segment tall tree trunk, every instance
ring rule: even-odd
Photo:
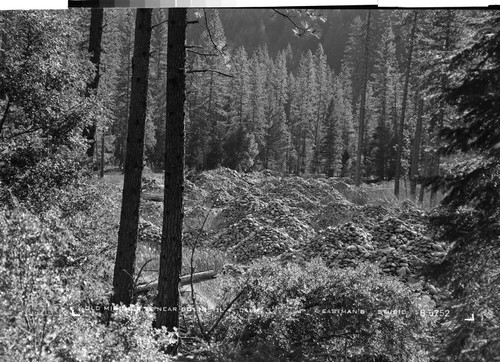
[[[358,141],[358,147],[356,157],[355,180],[356,186],[360,186],[361,180],[361,162],[363,151],[364,145],[365,123],[365,115],[366,97],[368,77],[369,46],[370,27],[371,17],[371,11],[369,10],[367,15],[366,34],[365,43],[364,66],[363,82],[362,87],[361,96],[360,113],[359,118]]]
[[[92,54],[90,60],[97,70],[92,80],[87,84],[86,95],[88,98],[93,91],[97,91],[100,78],[100,62],[102,47],[101,49],[101,44],[103,28],[103,8],[92,8],[91,13],[91,17],[88,52]],[[86,153],[89,158],[93,158],[95,149],[95,143],[96,123],[95,122],[91,125],[87,126],[83,131],[83,135],[87,140],[88,145]]]
[[[416,201],[417,180],[416,180],[418,173],[418,168],[420,157],[420,150],[422,131],[423,107],[423,98],[419,95],[417,114],[417,121],[414,140],[412,154],[412,159],[410,176],[411,188],[410,192],[412,201]]]
[[[434,146],[436,150],[441,144],[440,133],[443,128],[444,124],[445,112],[445,103],[442,99],[440,102],[439,117],[437,126],[434,132],[436,136],[435,137]],[[451,18],[452,16],[450,10],[447,10],[448,16],[445,39],[444,50],[448,54],[451,43]],[[440,154],[436,151],[432,159],[431,170],[431,176],[436,176],[439,174],[440,162]],[[431,208],[435,206],[437,202],[437,189],[431,186],[430,195],[430,206]],[[441,91],[445,93],[448,83],[447,77],[444,72],[441,76]]]
[[[184,187],[184,114],[185,92],[185,63],[186,59],[185,38],[187,22],[186,18],[187,10],[180,8],[169,9],[168,24],[167,77],[167,107],[164,202],[163,224],[158,285],[157,309],[155,327],[160,329],[163,325],[170,331],[179,326],[179,282],[182,260],[183,191]],[[168,353],[177,354],[175,348]]]
[[[130,51],[129,53],[129,59],[127,69],[127,79],[130,81],[127,81],[126,96],[126,100],[125,105],[126,103],[130,109],[131,100],[131,88],[130,88],[132,76],[133,68],[129,65],[132,63],[132,59],[130,57]],[[125,136],[123,139],[122,150],[121,155],[120,166],[124,166],[125,162],[125,157],[127,150],[127,140]],[[132,46],[133,40],[130,32],[129,31],[128,43],[129,47],[126,49],[130,49]],[[128,134],[128,126],[126,123],[124,131],[123,129],[124,134]],[[130,110],[127,114],[127,118],[131,117],[130,116]],[[124,173],[124,167],[123,170]]]
[[[415,41],[415,37],[417,24],[417,11],[413,10],[413,14],[412,27],[410,35],[410,41],[407,61],[405,75],[405,82],[403,92],[402,110],[401,114],[400,123],[398,129],[397,143],[398,145],[397,149],[396,162],[395,178],[394,189],[394,193],[397,198],[399,198],[400,190],[401,165],[404,137],[404,129],[406,112],[408,93],[409,82],[412,60],[413,50]]]
[[[147,111],[147,102],[151,30],[151,9],[138,9],[136,15],[134,53],[132,64],[131,97],[128,124],[127,146],[125,159],[123,192],[118,243],[114,273],[113,285],[114,291],[112,302],[117,304],[121,302],[128,306],[132,300],[135,257],[137,242],[141,188],[141,184],[143,165],[145,123]]]

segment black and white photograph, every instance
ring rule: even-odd
[[[191,361],[216,362],[489,362],[500,361],[500,10],[484,8],[379,8],[372,6],[305,8],[200,8],[130,7],[76,7],[63,10],[0,10],[0,361],[124,362]]]

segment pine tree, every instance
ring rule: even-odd
[[[235,127],[243,125],[247,123],[251,112],[250,101],[251,92],[250,85],[250,66],[247,53],[243,47],[236,48],[236,50],[232,59],[231,66],[231,73],[233,76],[230,81],[229,101],[230,113],[230,125]]]
[[[106,116],[96,122],[97,132],[100,136],[101,149],[100,174],[104,174],[104,166],[107,159],[104,154],[108,152],[113,153],[113,145],[116,138],[114,133],[112,132],[116,123],[116,105],[117,79],[116,75],[119,63],[116,55],[119,47],[117,28],[117,12],[106,8],[103,15],[103,31],[101,43],[102,52],[100,63],[100,76],[99,85],[97,91],[97,97],[101,103]]]
[[[85,92],[87,84],[95,77],[95,69],[89,61],[88,52],[88,40],[82,28],[82,19],[88,18],[87,12],[13,11],[0,13],[0,150],[0,182],[10,186],[17,197],[33,201],[41,197],[44,205],[43,198],[50,197],[52,189],[63,187],[79,174],[83,166],[81,162],[85,152],[82,142],[83,129],[101,116],[101,105],[94,95],[87,98]]]
[[[299,174],[308,171],[311,158],[311,145],[312,127],[315,114],[316,92],[316,77],[314,63],[314,58],[310,50],[305,56],[301,55],[297,77],[290,82],[293,86],[292,91],[290,121],[291,126],[292,142],[296,156],[295,174]]]
[[[269,168],[284,171],[287,169],[288,152],[290,151],[290,133],[288,127],[287,115],[285,110],[288,102],[288,76],[286,55],[286,51],[280,51],[278,54],[274,63],[271,79],[271,89],[269,92],[269,113],[271,113],[271,123],[266,141],[266,146],[269,150]]]
[[[91,16],[89,36],[89,45],[88,50],[91,55],[91,61],[96,69],[94,77],[87,85],[87,96],[92,92],[96,92],[99,85],[101,60],[101,55],[102,49],[101,44],[103,29],[103,23],[104,13],[103,9],[93,8],[91,11]],[[92,124],[85,128],[83,134],[88,143],[87,156],[93,158],[95,150],[95,137],[97,124],[95,120]]]
[[[424,101],[419,91],[417,94],[418,100],[416,101],[418,109],[417,112],[417,122],[415,130],[415,134],[412,147],[412,154],[410,174],[411,189],[410,190],[411,199],[416,202],[417,180],[419,173],[419,168],[420,152],[422,137],[423,119],[424,105]]]
[[[331,74],[327,62],[327,58],[320,43],[315,54],[316,72],[316,82],[315,80],[316,89],[315,93],[317,98],[315,113],[315,117],[313,123],[313,140],[312,144],[313,152],[311,166],[311,171],[315,173],[319,172],[321,167],[321,144],[323,136],[323,126],[328,115],[328,109],[331,98]]]
[[[145,124],[147,113],[147,95],[149,76],[149,62],[151,31],[151,9],[138,9],[136,13],[133,65],[127,140],[127,147],[124,171],[124,179],[122,203],[118,236],[118,243],[113,280],[113,293],[112,302],[117,304],[122,303],[129,305],[132,301],[132,297],[134,285],[134,276],[137,241],[143,160]]]
[[[355,138],[354,117],[352,111],[352,97],[351,78],[347,66],[343,65],[339,75],[335,77],[334,87],[333,106],[339,113],[339,126],[341,143],[340,152],[340,163],[341,167],[340,172],[340,177],[345,177],[349,176],[353,157],[355,153]]]
[[[206,12],[207,20],[207,27],[202,35],[202,45],[206,51],[216,55],[207,57],[206,62],[209,71],[206,77],[208,92],[205,113],[209,123],[208,126],[209,136],[206,146],[207,150],[204,156],[204,168],[215,168],[221,165],[223,161],[223,154],[222,150],[224,127],[224,123],[227,119],[225,108],[227,101],[227,78],[216,72],[227,73],[226,56],[224,52],[226,45],[226,39],[221,21],[217,9]]]
[[[251,78],[251,97],[250,101],[251,107],[251,112],[249,121],[247,127],[247,131],[251,134],[253,134],[258,145],[259,150],[263,150],[265,147],[266,123],[266,108],[268,105],[267,82],[270,60],[266,45],[257,49],[252,56],[250,63],[250,71],[253,76]],[[263,162],[264,151],[260,158]]]
[[[500,81],[500,17],[496,11],[485,15],[483,19],[478,19],[472,42],[458,52],[453,58],[447,72],[450,83],[443,95],[446,102],[457,109],[458,118],[448,125],[444,125],[441,134],[445,143],[441,150],[443,155],[462,154],[464,158],[454,164],[450,173],[445,176],[433,176],[434,185],[444,186],[448,191],[443,203],[453,209],[463,206],[472,206],[486,218],[490,216],[498,216],[500,201],[500,146],[499,107],[500,91],[498,85]]]
[[[344,56],[342,60],[342,65],[348,68],[351,79],[352,93],[352,100],[353,114],[357,115],[359,110],[359,106],[360,95],[362,91],[362,87],[364,70],[364,62],[360,62],[360,59],[365,59],[365,50],[364,43],[366,35],[365,30],[365,25],[360,16],[356,16],[350,25],[349,36],[344,52]]]
[[[123,166],[125,160],[127,125],[127,121],[129,116],[130,90],[130,83],[132,71],[132,62],[134,35],[133,27],[134,11],[128,10],[116,11],[115,28],[110,28],[110,30],[115,32],[118,51],[115,57],[117,61],[115,68],[115,79],[116,89],[114,93],[115,98],[113,110],[115,122],[112,128],[112,132],[115,136],[115,145],[114,156],[118,165]]]
[[[342,106],[338,98],[339,94],[338,90],[334,88],[334,97],[329,106],[328,116],[324,121],[324,135],[322,141],[321,153],[322,155],[324,171],[328,177],[333,177],[339,168],[340,160],[340,152],[342,144],[341,140],[340,123],[341,111],[339,108]]]
[[[273,123],[268,131],[267,143],[269,146],[269,156],[271,164],[270,168],[283,172],[286,170],[287,164],[287,156],[290,146],[290,135],[287,124],[285,111],[282,105],[277,111],[276,115],[273,119]]]
[[[406,110],[407,104],[409,83],[410,79],[410,74],[412,67],[413,53],[416,41],[416,34],[418,23],[418,13],[414,10],[411,14],[411,24],[410,22],[411,29],[408,40],[409,42],[405,70],[405,79],[403,91],[402,109],[400,117],[400,122],[398,127],[397,146],[397,152],[395,176],[394,189],[394,194],[398,199],[400,195],[400,181],[403,171],[402,163],[403,159],[403,148],[405,125]]]
[[[187,20],[187,9],[170,9],[168,18],[167,88],[167,110],[165,166],[165,181],[163,223],[158,290],[156,318],[154,324],[155,328],[166,327],[168,331],[174,331],[179,325],[179,311],[180,307],[179,288],[179,281],[182,265],[182,237],[183,215],[184,165],[184,124],[186,52],[185,43]],[[177,354],[178,344],[174,344],[166,351],[173,355]]]
[[[150,83],[148,98],[149,107],[148,108],[148,116],[146,124],[146,129],[145,150],[147,158],[156,169],[164,169],[165,136],[166,98],[166,50],[167,26],[166,22],[167,16],[166,11],[162,9],[153,9],[152,22],[151,58]]]
[[[441,129],[453,119],[455,111],[444,100],[440,95],[448,88],[449,76],[446,69],[451,54],[455,51],[460,39],[462,24],[465,20],[459,12],[451,10],[428,11],[422,21],[425,25],[421,31],[422,35],[417,53],[417,59],[419,68],[426,86],[425,90],[430,103],[430,121],[427,127],[427,131],[431,137],[429,147],[429,174],[437,177],[440,173],[440,156],[438,150],[441,144],[440,135]],[[435,189],[431,189],[430,198],[430,205],[435,206],[437,197]],[[429,62],[429,57],[435,61]]]
[[[371,12],[369,9],[367,16],[367,20],[365,30],[364,48],[362,62],[362,72],[360,96],[359,126],[358,129],[358,142],[356,162],[356,167],[355,180],[356,186],[359,186],[361,181],[362,165],[362,156],[364,152],[365,145],[366,119],[365,121],[366,109],[367,86],[369,79],[369,57],[370,53],[371,17]]]
[[[193,168],[197,170],[203,170],[205,166],[205,159],[208,152],[208,143],[210,126],[206,111],[207,109],[207,99],[206,94],[208,93],[205,73],[189,73],[186,80],[188,92],[186,101],[187,105],[188,114],[186,122],[186,164],[189,168]],[[201,70],[208,69],[208,65],[199,55],[195,55],[190,62],[187,69]]]
[[[389,147],[390,140],[396,136],[391,132],[395,123],[393,108],[393,101],[396,96],[398,80],[398,66],[396,56],[396,48],[395,39],[391,23],[386,21],[384,32],[376,54],[373,88],[376,100],[374,115],[377,123],[373,137],[373,153],[375,174],[379,180],[388,179],[389,157],[390,150]]]

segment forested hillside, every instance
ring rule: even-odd
[[[440,144],[438,135],[441,129],[450,125],[454,117],[453,109],[444,103],[441,96],[448,85],[450,75],[445,70],[447,63],[469,31],[463,24],[479,22],[485,15],[479,12],[445,10],[420,12],[402,11],[352,11],[328,10],[311,19],[305,14],[293,14],[291,20],[297,23],[307,20],[315,35],[294,37],[290,19],[270,10],[206,10],[189,13],[198,23],[188,25],[187,95],[186,142],[186,166],[198,171],[224,166],[239,170],[267,169],[296,174],[322,174],[368,180],[405,180],[442,173],[436,151]],[[107,152],[107,164],[123,165],[125,142],[127,92],[133,36],[130,27],[132,11],[109,10],[105,15],[107,25],[104,29],[101,86],[110,118],[99,128],[105,131],[108,149],[113,146],[113,157]],[[161,11],[155,11],[155,21],[160,24],[153,29],[148,118],[145,138],[147,163],[154,169],[162,169],[164,144],[164,114],[165,76],[166,28],[161,23],[166,15]]]
[[[500,357],[500,110],[500,12],[492,10],[187,9],[92,9],[60,11],[0,11],[0,361],[147,361],[178,360],[219,361],[497,361]]]

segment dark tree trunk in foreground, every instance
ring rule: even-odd
[[[362,157],[364,146],[365,124],[365,117],[366,97],[368,77],[369,48],[370,23],[371,17],[371,12],[369,9],[367,17],[366,31],[364,60],[363,81],[361,95],[361,100],[359,121],[358,138],[358,146],[356,158],[355,177],[355,183],[359,188],[361,181],[361,167]]]
[[[88,51],[92,54],[90,59],[96,68],[96,72],[93,79],[88,83],[86,92],[87,98],[92,91],[96,91],[98,87],[100,78],[100,70],[101,44],[103,29],[103,8],[93,8],[91,11],[91,18],[89,40],[89,46]],[[86,152],[87,156],[91,158],[94,156],[95,146],[95,140],[96,126],[95,122],[93,124],[86,127],[83,132],[83,136],[87,139],[88,147]]]
[[[179,282],[182,259],[183,190],[184,186],[184,114],[185,92],[185,68],[186,52],[185,48],[186,14],[186,9],[169,9],[168,24],[167,79],[167,109],[166,132],[164,208],[162,238],[160,260],[160,272],[158,282],[158,288],[157,307],[155,327],[160,328],[165,325],[170,332],[179,325]],[[177,354],[175,348],[168,353]]]
[[[136,17],[134,52],[132,63],[131,98],[128,125],[127,146],[125,159],[123,192],[118,242],[113,283],[114,293],[112,303],[123,303],[128,306],[132,301],[134,268],[138,229],[142,171],[143,167],[143,156],[148,84],[152,9],[138,9]]]
[[[418,168],[420,157],[420,149],[422,132],[423,104],[423,99],[420,95],[418,102],[417,119],[414,141],[413,145],[412,156],[410,179],[411,186],[410,192],[412,201],[416,201],[417,188],[417,184]]]
[[[396,164],[394,188],[394,192],[395,196],[399,199],[400,193],[400,183],[401,173],[402,165],[401,167],[403,149],[405,120],[407,103],[409,82],[412,60],[413,50],[415,41],[415,37],[417,24],[417,11],[413,10],[413,15],[411,32],[409,41],[410,41],[407,61],[405,75],[405,80],[403,93],[402,110],[400,121],[398,128],[397,143],[397,149]]]

